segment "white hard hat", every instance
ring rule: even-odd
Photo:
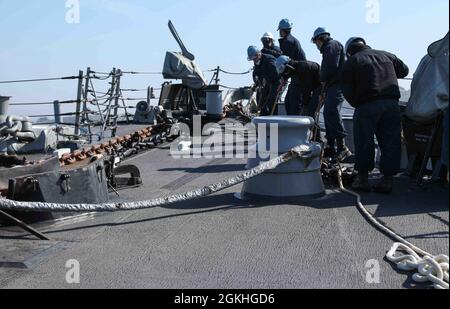
[[[275,39],[275,38],[273,34],[269,32],[266,32],[261,39],[263,40],[266,39],[270,39],[274,41]]]

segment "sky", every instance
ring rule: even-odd
[[[80,10],[80,23],[68,23],[66,17],[68,9],[65,5],[75,0],[0,0],[0,35],[2,42],[0,49],[0,80],[72,76],[90,66],[93,70],[101,72],[109,71],[114,67],[127,71],[161,71],[166,51],[180,51],[167,26],[169,18],[173,21],[186,46],[196,57],[197,64],[205,71],[219,66],[226,70],[239,72],[248,70],[252,65],[247,60],[246,50],[249,45],[260,45],[260,38],[266,30],[276,34],[278,23],[282,18],[289,18],[294,24],[293,34],[300,40],[309,60],[320,62],[321,55],[310,41],[313,31],[320,26],[326,26],[335,38],[344,44],[349,37],[362,35],[373,48],[393,52],[410,66],[412,74],[431,43],[445,36],[448,31],[449,19],[449,4],[447,0],[318,0],[314,1],[298,0],[271,1],[265,0],[229,0],[225,1],[191,0],[79,0]],[[13,96],[12,102],[34,102],[76,99],[76,80],[38,83],[7,85],[0,84],[0,95]],[[157,87],[163,82],[162,76],[146,76],[124,76],[123,88],[145,88],[150,85]],[[9,114],[26,115],[52,112],[52,107],[12,107]],[[228,86],[248,86],[252,83],[250,75],[239,77],[222,75],[221,83]],[[107,85],[99,84],[97,90],[105,90]],[[144,94],[130,94],[129,96],[144,96]]]

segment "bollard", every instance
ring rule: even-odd
[[[277,156],[285,153],[298,146],[304,145],[313,151],[311,157],[307,159],[300,158],[296,158],[284,164],[273,170],[251,179],[244,184],[241,194],[237,197],[247,200],[258,200],[265,201],[269,200],[278,201],[287,200],[292,201],[313,199],[325,196],[325,190],[321,175],[321,148],[320,144],[309,141],[310,131],[313,127],[315,122],[311,117],[285,117],[262,117],[256,118],[252,121],[257,127],[259,137],[256,152],[256,158],[251,158],[248,160],[247,169],[251,169],[271,159],[261,155],[261,152],[266,149],[259,149],[261,143],[265,137],[267,146],[271,156]],[[271,140],[275,140],[273,136],[270,136],[270,125],[276,125],[278,129],[277,147],[270,147]],[[262,127],[266,127],[267,136],[261,136],[261,132]],[[277,152],[272,154],[274,148],[278,148]]]

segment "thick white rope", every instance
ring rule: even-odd
[[[361,195],[345,188],[342,179],[342,170],[339,166],[338,178],[340,190],[345,193],[354,196],[357,201],[357,205],[359,209],[369,221],[379,230],[384,233],[397,242],[393,246],[386,256],[389,261],[396,264],[399,269],[403,271],[417,271],[413,276],[413,280],[418,283],[432,282],[435,289],[449,289],[449,257],[446,255],[441,255],[435,256],[416,246],[379,222],[365,207],[362,203]]]
[[[264,163],[246,172],[216,184],[215,184],[181,194],[174,195],[164,198],[159,198],[147,201],[126,203],[115,203],[98,205],[90,204],[63,204],[32,202],[19,202],[6,199],[0,199],[0,209],[11,210],[45,211],[58,212],[108,212],[138,210],[152,208],[208,196],[246,181],[255,177],[269,170],[273,170],[282,164],[299,157],[305,159],[313,157],[317,155],[317,150],[310,146],[304,145],[295,148],[283,155]],[[342,170],[339,166],[338,175],[339,186],[342,192],[354,196],[357,201],[357,206],[367,219],[379,230],[397,241],[387,255],[388,260],[398,265],[399,269],[406,271],[418,270],[413,278],[417,283],[432,282],[436,289],[449,289],[449,257],[445,255],[434,256],[409,242],[393,231],[382,224],[366,209],[362,203],[360,195],[345,188],[342,179]],[[406,256],[403,252],[409,253]]]
[[[449,257],[445,255],[441,255],[434,257],[427,255],[423,257],[419,256],[414,250],[402,243],[395,243],[387,255],[388,260],[394,263],[396,263],[399,269],[405,271],[419,271],[413,275],[413,280],[418,283],[432,282],[436,289],[449,289]],[[402,252],[408,253],[406,255]]]
[[[267,171],[272,170],[285,163],[295,158],[307,159],[316,156],[320,153],[320,146],[314,145],[301,145],[284,154],[243,173],[229,179],[195,190],[162,198],[158,198],[151,200],[138,202],[99,204],[65,204],[34,202],[22,202],[5,199],[0,199],[0,209],[7,210],[36,211],[41,212],[109,212],[139,210],[159,207],[179,202],[202,198],[229,188],[253,178]]]

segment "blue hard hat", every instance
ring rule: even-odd
[[[312,38],[312,42],[313,42],[319,37],[322,35],[326,35],[324,34],[330,35],[330,31],[329,33],[325,27],[320,27],[316,29],[314,33]]]
[[[362,43],[366,44],[366,42],[363,38],[359,37],[351,37],[347,42],[345,48],[345,53],[348,54],[350,46],[354,44],[355,43],[360,42],[364,42]]]
[[[285,70],[286,69],[286,65],[290,62],[291,59],[287,56],[284,55],[277,58],[276,63],[276,67],[278,74],[282,74]]]
[[[293,25],[293,23],[288,19],[284,19],[280,21],[279,25],[278,30],[287,30],[292,29]]]
[[[248,60],[251,61],[253,61],[260,52],[260,50],[255,46],[250,46],[247,51],[248,56]]]

